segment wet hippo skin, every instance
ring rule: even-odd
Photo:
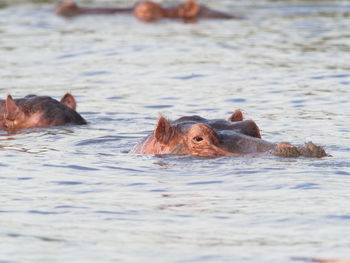
[[[60,3],[56,6],[55,11],[56,14],[67,17],[71,17],[80,15],[95,14],[95,15],[102,14],[114,14],[121,13],[134,15],[134,16],[143,21],[149,22],[164,18],[175,19],[182,19],[186,22],[194,22],[198,19],[202,18],[215,19],[229,19],[240,18],[220,11],[214,10],[203,5],[198,4],[195,0],[187,0],[185,3],[172,6],[164,6],[152,1],[142,1],[131,7],[122,8],[104,7],[80,7],[74,2],[69,1]]]
[[[76,112],[76,100],[71,94],[67,93],[59,101],[47,96],[43,96],[29,95],[23,98],[17,99],[13,99],[11,95],[7,96],[6,100],[0,100],[0,129],[7,130],[34,127],[59,126],[70,124],[82,125],[87,123],[80,114]]]
[[[127,13],[132,14],[132,13],[134,9],[133,7],[127,8],[123,8],[101,7],[82,7],[78,6],[75,2],[71,1],[65,1],[58,4],[55,9],[55,13],[59,15],[67,17],[71,17],[81,15],[89,15],[110,14],[123,13]]]
[[[153,133],[148,136],[135,146],[131,153],[142,154],[166,154],[181,155],[204,156],[252,156],[262,154],[270,154],[285,157],[296,157],[300,156],[311,157],[324,157],[326,154],[323,148],[310,142],[307,143],[303,146],[296,146],[285,142],[277,144],[271,143],[261,139],[260,130],[254,121],[250,120],[243,120],[243,116],[241,110],[237,110],[229,117],[228,121],[218,119],[210,120],[197,116],[188,116],[180,118],[174,121],[170,121],[161,116]]]
[[[203,5],[198,4],[195,0],[188,0],[184,3],[168,7],[164,7],[155,2],[149,1],[144,1],[139,3],[135,6],[134,15],[141,20],[146,21],[154,21],[163,18],[178,19],[182,19],[186,22],[194,22],[198,19],[204,18],[211,19],[233,19],[238,17],[225,13],[220,11],[214,10]]]

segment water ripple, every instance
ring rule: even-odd
[[[244,98],[234,98],[232,99],[225,100],[228,102],[231,103],[245,103],[247,100]]]
[[[304,184],[300,184],[293,187],[290,189],[301,189],[305,190],[316,189],[320,189],[320,186],[318,184],[312,183],[302,183]]]
[[[86,72],[79,74],[82,76],[92,76],[105,75],[112,74],[112,72],[106,71],[93,71],[91,72]]]
[[[173,79],[188,80],[198,78],[202,78],[207,76],[208,75],[200,74],[190,74],[192,75],[188,75],[180,76],[172,77]]]
[[[350,75],[348,74],[336,74],[334,75],[326,75],[314,76],[310,78],[313,79],[322,79],[337,78],[346,78],[350,77]]]
[[[175,106],[173,105],[148,105],[144,106],[144,108],[155,109],[160,109],[171,108]]]
[[[64,214],[69,213],[68,211],[60,212],[54,212],[35,210],[28,210],[27,213],[36,214],[47,215],[51,215]]]
[[[214,184],[219,184],[224,183],[224,181],[220,181],[219,180],[215,181],[202,181],[187,183],[187,185],[199,185]]]
[[[77,146],[88,146],[94,144],[99,144],[104,143],[115,142],[121,140],[129,138],[128,136],[115,136],[107,135],[109,136],[104,136],[96,138],[83,140],[75,144]]]
[[[101,169],[84,166],[78,165],[59,165],[47,164],[43,164],[43,166],[50,167],[64,168],[78,170],[95,171],[97,171]]]
[[[60,185],[78,185],[83,184],[83,182],[71,181],[53,181],[53,183]]]

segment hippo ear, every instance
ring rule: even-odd
[[[76,109],[76,104],[77,106],[75,98],[69,93],[67,93],[61,98],[60,102],[64,104],[68,107],[74,110]]]
[[[4,116],[6,120],[12,121],[16,120],[16,119],[20,112],[20,109],[16,104],[11,95],[8,95],[6,99],[6,104],[5,109]]]
[[[159,120],[156,128],[154,132],[154,136],[156,140],[160,142],[165,144],[171,140],[174,135],[174,129],[171,124],[167,119],[162,116],[161,116]]]
[[[236,109],[228,119],[228,121],[235,122],[242,121],[243,119],[243,112],[242,114],[241,110],[237,109],[237,111]]]
[[[179,16],[185,18],[192,18],[197,16],[200,10],[200,5],[194,0],[187,0],[185,4],[184,5],[180,7],[179,12]]]

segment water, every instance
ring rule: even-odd
[[[129,16],[82,17],[68,21],[52,14],[53,1],[0,1],[0,93],[4,97],[9,93],[18,98],[28,94],[49,95],[58,99],[67,91],[73,92],[78,102],[78,110],[90,123],[86,126],[73,126],[23,130],[17,134],[0,133],[0,262],[284,262],[307,262],[297,257],[321,258],[350,257],[350,208],[349,204],[350,158],[350,91],[350,6],[348,1],[203,1],[206,4],[244,16],[245,20],[223,21],[203,21],[197,24],[183,24],[169,21],[153,24],[143,24]],[[199,158],[176,156],[131,155],[127,153],[139,140],[153,129],[160,114],[172,119],[195,114],[208,118],[226,118],[236,108],[242,109],[246,117],[254,119],[261,128],[263,138],[272,142],[289,141],[295,144],[311,141],[324,146],[331,157],[320,159],[264,157],[254,158]],[[84,4],[98,5],[102,3],[88,1]],[[127,3],[109,1],[106,5]]]

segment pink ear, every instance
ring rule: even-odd
[[[241,110],[237,109],[237,111],[236,109],[228,119],[228,121],[235,122],[242,121],[243,119],[243,112],[242,114]]]
[[[171,123],[162,116],[161,116],[159,120],[156,128],[154,132],[154,136],[156,140],[160,142],[165,144],[169,142],[175,134],[174,133],[174,129],[171,125]]]
[[[75,98],[69,93],[67,93],[61,98],[60,102],[64,104],[68,107],[75,110],[77,105],[76,102]]]
[[[14,121],[18,115],[20,111],[19,107],[16,104],[11,95],[8,95],[6,99],[5,113],[4,114],[5,119],[12,121]]]

